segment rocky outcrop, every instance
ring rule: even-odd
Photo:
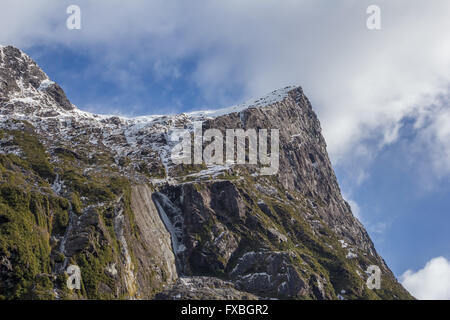
[[[0,80],[1,97],[5,98],[10,95],[10,93],[19,91],[23,87],[32,86],[37,89],[42,81],[48,78],[44,72],[37,66],[35,62],[18,49],[10,46],[2,48],[0,56],[0,74],[1,82]]]
[[[281,297],[299,297],[306,296],[310,290],[308,285],[297,271],[294,266],[291,258],[289,252],[247,252],[237,261],[236,265],[230,273],[231,277],[236,283],[238,287],[263,296],[270,294]]]
[[[249,108],[240,112],[222,116],[206,121],[204,128],[218,128],[224,130],[228,128],[241,128],[245,130],[255,128],[271,128],[280,130],[280,168],[275,180],[288,192],[299,192],[310,198],[313,203],[320,202],[325,205],[316,205],[316,212],[337,235],[351,242],[363,250],[374,252],[373,244],[363,226],[353,216],[349,205],[344,201],[326,150],[326,144],[321,132],[320,124],[309,101],[300,87],[291,90],[285,99],[268,107]]]
[[[137,257],[139,269],[138,274],[139,284],[139,288],[143,288],[147,287],[154,290],[172,283],[178,278],[176,267],[174,254],[172,250],[171,237],[159,215],[155,205],[152,200],[152,191],[145,185],[136,185],[131,187],[131,209],[134,215],[134,222],[137,230],[138,241],[130,241],[130,245],[133,250],[134,255]],[[150,285],[146,275],[153,274]]]
[[[244,292],[237,290],[232,282],[228,282],[212,277],[181,277],[172,287],[156,295],[155,299],[162,300],[212,300],[210,299],[219,300],[257,300],[258,297],[249,293]]]

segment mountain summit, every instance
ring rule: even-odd
[[[411,295],[399,284],[375,248],[363,226],[352,214],[350,206],[343,198],[328,156],[320,125],[309,101],[300,87],[288,87],[244,104],[224,109],[173,115],[130,118],[98,115],[81,111],[70,103],[60,86],[52,81],[27,55],[14,47],[0,47],[0,299],[34,298],[41,299],[268,299],[412,299]],[[217,165],[176,163],[171,155],[175,143],[170,135],[180,128],[195,136],[195,125],[202,122],[201,131],[216,129],[224,133],[228,129],[277,129],[279,133],[279,169],[275,175],[260,175],[256,165],[231,164]],[[366,283],[368,266],[377,266],[381,271],[381,289],[369,289]],[[67,288],[68,266],[80,267],[80,289]]]

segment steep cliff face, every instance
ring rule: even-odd
[[[169,116],[154,116],[134,118],[108,117],[82,112],[70,103],[62,90],[25,54],[13,47],[0,47],[0,298],[100,298],[104,299],[135,298],[183,299],[188,298],[239,299],[276,298],[301,299],[404,299],[413,298],[400,285],[375,249],[364,227],[352,215],[350,206],[343,199],[327,153],[319,122],[301,88],[285,88],[260,99],[226,109]],[[172,162],[171,152],[175,143],[170,137],[174,129],[183,128],[193,133],[194,121],[202,121],[203,130],[213,128],[225,133],[227,129],[279,129],[279,169],[276,175],[260,175],[258,165],[183,165]],[[366,285],[368,265],[378,265],[382,272],[382,289],[369,290]],[[68,290],[66,283],[68,265],[79,265],[82,277],[80,290]]]

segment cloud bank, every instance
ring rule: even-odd
[[[432,259],[426,264],[424,268],[416,272],[409,270],[404,273],[400,278],[402,285],[414,296],[418,299],[425,300],[450,300],[450,261],[449,261],[443,257],[438,257]]]

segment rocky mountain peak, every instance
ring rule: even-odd
[[[187,298],[210,299],[227,298],[395,299],[410,298],[379,255],[362,224],[352,215],[351,208],[343,198],[328,155],[320,124],[310,102],[300,87],[286,87],[259,98],[229,108],[172,115],[157,115],[132,118],[97,115],[79,110],[68,101],[62,89],[47,76],[27,55],[12,47],[0,47],[0,244],[0,297],[57,298],[156,298],[171,299]],[[261,130],[279,130],[279,169],[274,175],[262,175],[258,166],[246,164],[182,164],[174,162],[171,156],[175,142],[171,133],[182,128],[191,136],[198,121],[202,132],[212,128],[224,133],[228,129]],[[79,265],[84,280],[82,291],[69,291],[62,280],[68,265]],[[374,292],[366,286],[366,269],[372,265],[378,266],[383,274],[383,289]],[[23,273],[22,262],[27,260],[28,270]]]
[[[0,47],[0,102],[9,102],[2,109],[2,113],[17,113],[32,114],[37,113],[42,114],[55,112],[59,109],[66,110],[71,110],[74,108],[67,98],[61,87],[50,79],[30,57],[20,50],[12,46]],[[31,109],[26,108],[24,104],[35,107]]]

